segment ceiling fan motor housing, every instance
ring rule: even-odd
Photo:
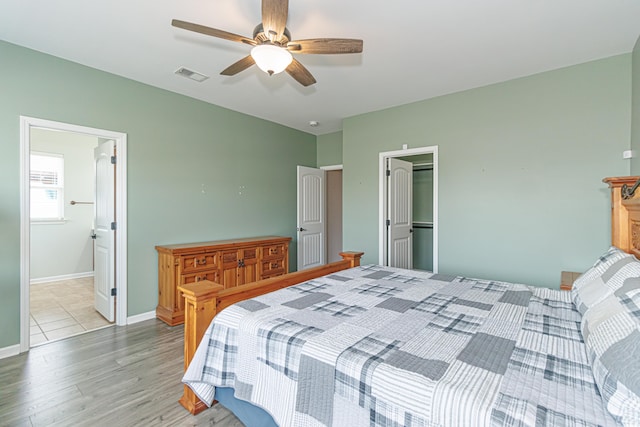
[[[264,28],[262,22],[254,28],[253,34],[253,38],[260,44],[267,43],[271,43],[283,47],[285,47],[291,39],[290,31],[285,27],[282,37],[278,40],[271,40],[270,36],[264,32]]]

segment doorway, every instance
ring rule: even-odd
[[[92,236],[94,210],[94,186],[95,176],[93,164],[94,148],[98,146],[99,139],[91,135],[39,128],[32,128],[30,138],[30,262],[30,347],[109,325],[109,321],[94,310],[94,256]]]
[[[341,259],[339,254],[342,250],[342,164],[317,168],[297,166],[297,267],[298,271],[336,261]]]
[[[44,189],[47,204],[52,199],[61,205],[57,215],[47,215],[51,221],[39,221],[35,226],[32,222],[32,209],[37,210],[31,202],[33,172],[43,168],[32,168],[32,162],[38,161],[31,155],[36,152],[63,157],[60,146],[47,150],[47,146],[40,137],[44,134],[54,139],[84,141],[88,145],[85,150],[91,158],[95,146],[104,141],[113,141],[118,150],[118,156],[113,169],[116,177],[109,187],[111,194],[115,194],[116,204],[115,215],[118,232],[113,263],[113,276],[119,295],[115,300],[116,310],[115,320],[118,325],[126,325],[126,134],[21,116],[21,268],[21,335],[20,352],[28,351],[31,345],[31,331],[33,324],[39,329],[46,322],[50,328],[66,325],[70,326],[75,321],[78,332],[98,326],[98,322],[81,315],[79,311],[74,315],[72,310],[81,310],[81,293],[87,290],[93,280],[94,259],[91,224],[94,196],[93,183],[90,190],[73,184],[83,179],[77,176],[68,179],[68,186],[60,185],[55,191],[49,186]],[[58,268],[62,261],[53,261],[46,257],[47,245],[41,242],[56,241],[55,229],[61,230],[64,224],[69,232],[75,227],[74,236],[82,243],[75,246],[70,235],[65,238],[65,243],[70,243],[64,250],[75,256],[74,262],[81,265],[72,267],[70,274],[59,274],[62,270]],[[46,300],[48,295],[52,305],[58,304],[57,313],[46,316],[42,311],[39,323],[32,315],[31,302],[32,286],[41,300]],[[66,165],[75,170],[73,159],[77,153],[70,151],[66,155]],[[94,164],[88,163],[92,176],[83,178],[90,183],[95,182]],[[50,337],[58,336],[62,331],[54,332],[50,329]],[[72,334],[71,327],[63,326]],[[39,200],[36,192],[34,202]],[[66,288],[58,288],[63,283]]]
[[[409,186],[410,194],[408,198],[410,205],[405,211],[413,212],[416,218],[411,221],[410,227],[411,243],[407,252],[412,258],[406,265],[412,265],[416,268],[428,268],[437,274],[438,268],[438,146],[433,146],[379,153],[379,216],[380,220],[379,237],[379,264],[384,265],[389,265],[389,237],[388,226],[390,199],[387,172],[389,159],[401,159],[414,165],[413,170],[429,171],[428,178],[414,172],[413,181],[414,185]],[[415,191],[425,191],[425,178],[429,185],[428,194],[414,193],[412,187],[417,183]],[[414,205],[414,200],[418,200],[420,205],[424,204],[430,208],[429,215],[425,215],[423,206]],[[422,240],[423,236],[425,241],[413,241],[416,236]],[[430,248],[425,246],[425,242],[428,238]],[[422,257],[416,260],[416,256]],[[431,259],[423,259],[427,256]],[[430,201],[425,199],[430,197]]]
[[[326,217],[327,221],[326,245],[327,251],[327,262],[329,263],[341,260],[340,252],[343,252],[343,224],[342,219],[343,207],[342,203],[343,187],[342,165],[320,168],[326,171],[326,207],[327,213]]]
[[[433,271],[433,163],[432,156],[428,154],[423,156],[417,155],[408,159],[412,161],[413,189],[413,219],[412,223],[414,240],[413,243],[413,268],[420,270]]]

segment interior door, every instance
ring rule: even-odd
[[[100,143],[94,150],[95,172],[95,181],[96,187],[95,191],[94,236],[94,301],[95,309],[110,322],[115,321],[115,297],[112,293],[112,289],[115,289],[115,231],[112,227],[112,222],[115,226],[115,195],[113,190],[115,177],[115,166],[112,162],[112,156],[115,156],[115,144],[113,140]]]
[[[394,158],[389,158],[387,166],[388,214],[388,225],[387,229],[388,237],[388,266],[410,269],[413,269],[412,212],[413,208],[412,193],[413,178],[412,163]]]
[[[297,250],[298,257],[297,269],[302,270],[326,264],[326,222],[325,193],[326,189],[325,172],[320,169],[298,166],[297,171]]]

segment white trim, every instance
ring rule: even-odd
[[[20,229],[21,243],[20,258],[20,352],[28,352],[30,345],[29,298],[30,276],[30,227],[29,208],[30,132],[31,128],[43,128],[55,130],[86,134],[101,138],[111,139],[115,140],[117,153],[116,174],[116,217],[118,225],[118,233],[116,241],[116,281],[118,289],[118,294],[116,306],[116,325],[127,325],[127,185],[127,135],[123,133],[46,120],[24,116],[20,116],[20,199],[21,221]]]
[[[0,348],[0,359],[2,359],[14,356],[20,354],[20,346],[21,345],[17,344],[16,345],[8,346],[9,347]]]
[[[30,183],[28,182],[30,170],[30,129],[31,125],[27,119],[21,116],[20,119],[20,212],[21,216],[20,231],[21,244],[20,247],[20,338],[19,351],[24,352],[29,350],[30,340],[30,304],[29,306],[30,295],[29,291],[30,287]]]
[[[343,170],[343,165],[341,164],[337,165],[322,166],[319,169],[327,171],[339,170]]]
[[[127,319],[127,324],[132,324],[137,323],[148,320],[156,318],[156,313],[154,309],[154,311],[150,311],[145,313],[137,314],[139,315],[129,316]]]
[[[438,218],[438,146],[429,146],[427,147],[422,147],[384,152],[379,152],[379,262],[380,266],[385,264],[386,252],[385,214],[385,208],[387,204],[386,177],[385,171],[386,159],[394,157],[404,157],[425,154],[433,154],[433,272],[438,273],[438,227],[439,223]]]
[[[63,219],[56,220],[46,219],[31,219],[31,225],[37,226],[42,225],[63,225],[65,224],[69,221],[67,220],[63,218]]]
[[[44,283],[61,281],[89,277],[94,277],[94,271],[90,271],[88,272],[76,273],[64,275],[46,277],[34,279],[30,279],[30,283],[31,285]]]

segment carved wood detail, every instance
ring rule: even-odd
[[[631,245],[630,208],[629,203],[637,203],[638,194],[632,199],[623,201],[621,194],[621,189],[623,185],[633,185],[640,177],[636,176],[626,176],[622,177],[609,177],[602,180],[607,183],[610,189],[611,211],[611,244],[627,252],[631,252],[632,247]]]
[[[632,248],[638,251],[640,251],[640,220],[630,220],[631,230],[631,242]]]

